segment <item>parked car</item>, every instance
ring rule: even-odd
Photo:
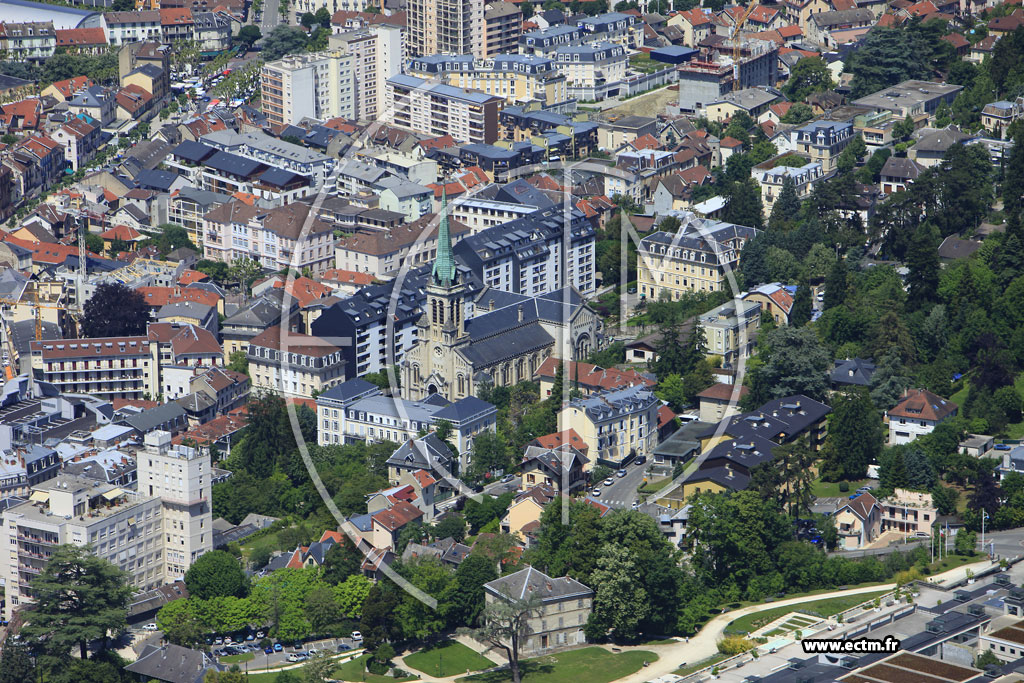
[[[597,488],[594,488],[591,492],[593,496],[597,497],[601,496],[601,489]]]
[[[512,481],[515,477],[515,475],[511,474],[507,474],[500,480],[504,483],[506,483]]]
[[[642,465],[646,463],[646,456],[637,456],[634,461],[636,465]]]
[[[274,651],[273,647],[269,646],[267,646],[264,650],[265,654],[269,655],[273,653]]]
[[[261,630],[256,633],[256,637],[259,639],[261,639],[265,636],[265,632],[262,630]]]
[[[337,647],[338,651],[340,652],[347,651],[353,649],[352,646],[346,643],[340,643]]]
[[[251,633],[245,637],[245,641],[250,642],[254,641],[255,639],[255,635]]]
[[[605,487],[606,486],[610,486],[615,483],[613,478],[607,478],[604,482]]]
[[[274,652],[282,652],[283,648],[283,646],[279,643],[274,643],[273,648]]]
[[[215,646],[216,645],[220,645],[224,643],[224,642],[223,638],[219,637],[217,637],[214,641]]]
[[[304,661],[309,658],[301,653],[295,653],[288,656],[287,661],[290,662],[299,662]]]
[[[363,640],[363,638],[360,632],[358,631],[353,631],[350,636],[350,638],[354,641],[358,641],[356,642]]]
[[[143,630],[148,631],[157,631],[158,629],[157,625],[154,623],[147,623],[147,624],[143,626]]]
[[[617,471],[616,476],[620,478],[625,477],[627,474],[626,470],[622,469],[621,469]]]

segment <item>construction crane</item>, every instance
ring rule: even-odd
[[[739,90],[740,76],[740,65],[741,53],[740,32],[742,27],[754,10],[758,7],[758,3],[755,1],[745,8],[745,9],[733,28],[731,33],[731,37],[733,41],[733,91]]]

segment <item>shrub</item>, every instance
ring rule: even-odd
[[[849,483],[845,481],[841,481],[840,483],[839,481],[839,491],[843,493],[845,493],[849,491]]]
[[[737,655],[752,649],[755,645],[751,640],[738,636],[728,636],[717,642],[717,647],[720,653],[730,656]]]

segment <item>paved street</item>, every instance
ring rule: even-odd
[[[243,670],[257,671],[288,664],[288,657],[297,652],[313,649],[331,654],[335,654],[353,649],[358,649],[359,645],[348,638],[331,638],[322,640],[303,642],[301,648],[296,648],[291,645],[284,647],[281,652],[274,652],[269,655],[257,648],[254,659],[239,664]],[[212,646],[212,651],[217,651],[226,646]],[[338,649],[344,645],[348,649]],[[253,646],[252,642],[245,645]]]
[[[594,482],[591,487],[591,492],[595,488],[600,489],[602,495],[594,496],[592,492],[587,497],[614,508],[629,508],[637,498],[637,490],[643,479],[650,461],[642,465],[629,464],[625,467],[627,474],[621,478],[613,473],[612,477],[613,483],[609,486],[605,486],[603,482]]]
[[[277,25],[281,23],[281,19],[279,11],[280,0],[264,0],[261,20],[259,25],[261,32],[264,36],[268,35]]]

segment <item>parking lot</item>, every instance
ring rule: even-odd
[[[241,668],[255,670],[286,665],[294,663],[288,657],[301,653],[307,653],[311,651],[324,652],[332,654],[358,649],[361,645],[349,638],[329,638],[302,642],[299,647],[295,647],[296,643],[280,643],[281,650],[267,653],[259,647],[257,640],[230,645],[211,645],[211,651],[219,661],[225,656],[229,657],[228,662],[238,663]],[[249,651],[254,655],[253,659],[242,662],[237,662],[234,656],[222,654],[224,649],[229,647],[239,650],[235,654],[244,654]]]

